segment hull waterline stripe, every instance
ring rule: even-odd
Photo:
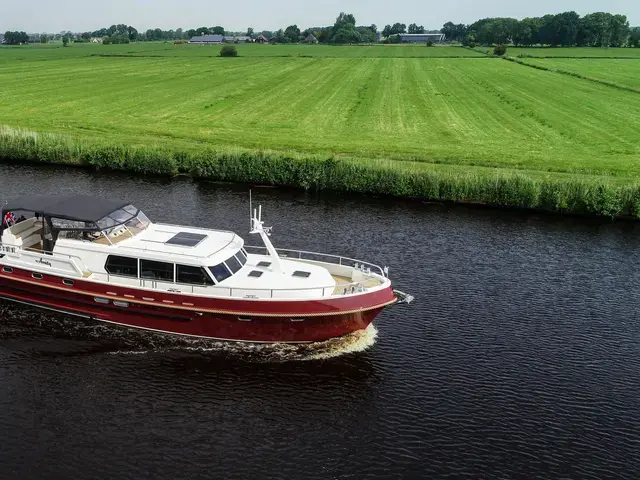
[[[245,340],[222,338],[180,333],[120,323],[100,318],[93,315],[80,314],[72,311],[45,306],[36,302],[32,303],[0,294],[0,299],[38,308],[44,309],[67,315],[71,315],[86,319],[99,321],[128,328],[155,332],[164,334],[208,340],[228,342],[247,343],[270,344],[306,344],[316,342],[314,341],[269,341]]]
[[[169,305],[160,303],[141,301],[140,300],[130,301],[134,303],[148,305],[156,307],[180,309],[188,311],[213,313],[229,315],[240,315],[270,317],[303,317],[332,316],[349,314],[369,311],[385,307],[396,303],[399,299],[394,295],[393,299],[378,305],[349,310],[343,310],[335,312],[305,313],[296,313],[292,312],[284,313],[275,313],[269,314],[267,313],[210,309],[208,308],[191,308],[173,304]],[[39,282],[34,282],[13,276],[0,275],[1,276],[12,281],[16,281],[67,292],[91,296],[93,297],[100,294],[95,292],[90,292],[78,289],[68,289],[53,285],[44,285]],[[111,298],[127,301],[128,299],[119,296]]]

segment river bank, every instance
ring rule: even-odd
[[[316,191],[331,190],[442,202],[467,203],[492,206],[610,217],[627,217],[640,218],[640,185],[612,177],[517,171],[489,168],[352,158],[236,148],[214,149],[205,147],[184,150],[134,145],[98,143],[54,134],[43,134],[0,127],[0,161],[9,162],[62,165],[164,176],[187,175],[200,179],[284,186]]]

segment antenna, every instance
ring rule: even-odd
[[[251,189],[249,190],[250,204],[250,230],[254,229],[253,228],[253,219],[252,214],[253,216],[252,203],[252,196]]]

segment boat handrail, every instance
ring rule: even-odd
[[[331,285],[299,288],[266,288],[244,287],[228,287],[217,285],[194,285],[174,283],[174,287],[166,289],[159,287],[158,283],[165,284],[172,283],[148,278],[137,278],[140,287],[171,293],[189,293],[197,295],[203,293],[194,289],[199,288],[206,288],[207,290],[228,291],[227,296],[231,297],[244,299],[251,298],[261,298],[250,295],[238,296],[234,297],[233,291],[251,292],[260,293],[269,292],[269,298],[287,298],[285,297],[274,297],[274,292],[292,292],[317,291],[322,290],[322,297],[327,296],[324,291],[329,290],[332,296],[338,296],[355,294],[363,292],[367,290],[361,282],[356,281],[346,284]],[[106,277],[107,282],[111,283],[111,278],[123,278],[132,279],[129,277],[124,277],[107,273],[98,272],[93,274],[96,278],[101,276]],[[334,293],[339,289],[343,293]]]
[[[286,253],[293,253],[297,255],[299,260],[308,260],[315,261],[310,258],[303,258],[303,255],[313,255],[337,260],[336,264],[340,265],[351,266],[346,262],[350,262],[356,265],[360,265],[368,268],[372,270],[378,270],[374,273],[386,278],[383,268],[378,265],[364,261],[347,257],[323,253],[313,252],[291,249],[286,249],[276,248],[276,251],[280,254],[281,252]],[[266,251],[266,247],[260,246],[244,245],[244,249],[258,249]],[[291,258],[289,255],[280,255],[286,258]],[[314,260],[318,262],[322,260]]]
[[[202,230],[220,233],[229,233],[234,235],[238,235],[234,232],[229,230],[217,229],[202,227],[197,227],[181,225],[172,224],[156,222],[152,222],[151,221],[152,225],[174,227],[183,229]]]

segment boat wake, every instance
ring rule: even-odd
[[[90,352],[94,354],[103,353],[111,355],[142,355],[169,352],[187,353],[195,355],[220,356],[242,361],[261,362],[282,362],[324,360],[349,354],[365,351],[375,344],[378,332],[373,325],[345,336],[307,344],[285,344],[281,343],[265,344],[219,341],[179,336],[107,325],[73,317],[17,307],[11,304],[0,304],[0,342],[4,339],[52,338],[62,338],[69,340],[85,341],[90,340],[96,343],[95,348],[91,347]],[[49,350],[51,345],[47,340]]]

